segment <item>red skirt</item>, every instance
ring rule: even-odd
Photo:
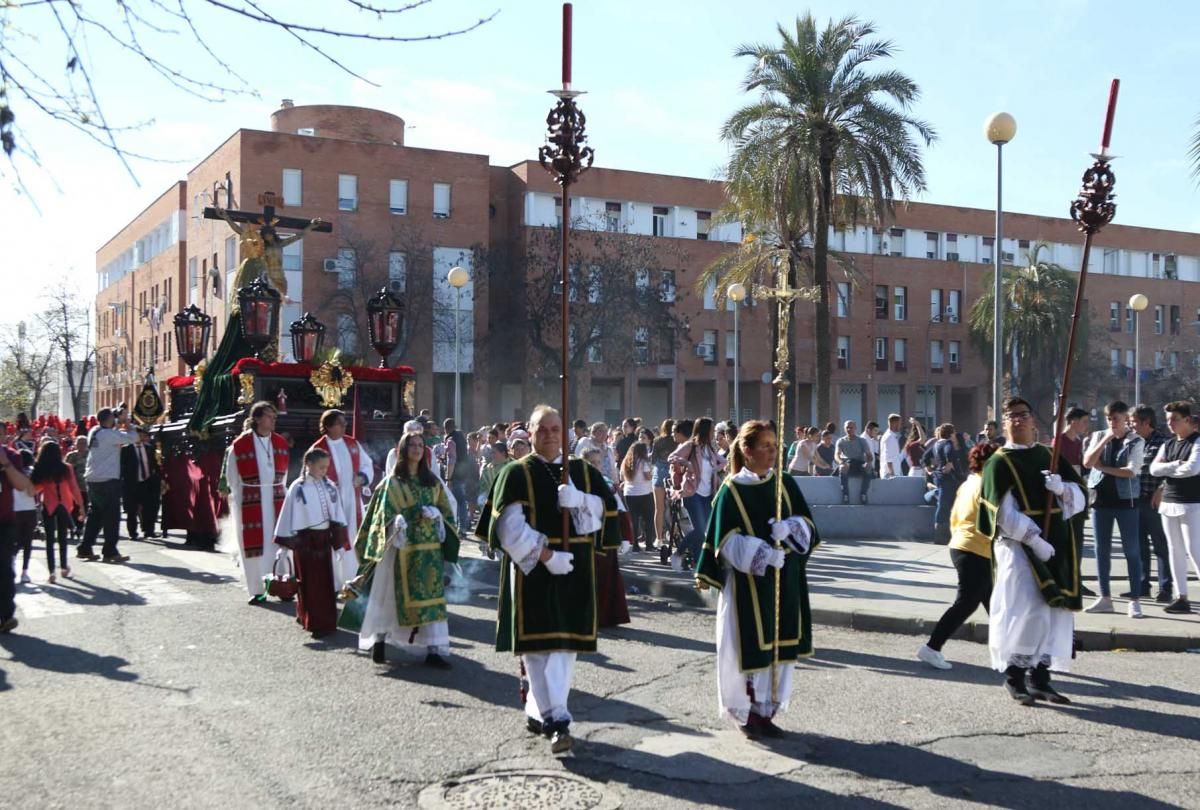
[[[332,548],[341,541],[332,529],[310,530],[298,531],[292,553],[299,584],[297,607],[297,620],[305,630],[312,632],[331,632],[336,630],[337,616],[337,601],[333,585]]]
[[[617,549],[609,549],[602,554],[597,552],[595,559],[597,590],[597,601],[598,623],[599,627],[609,627],[630,623],[625,591],[625,585],[619,569]]]

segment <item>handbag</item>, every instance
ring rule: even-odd
[[[296,597],[299,587],[299,581],[295,576],[289,555],[282,554],[275,557],[271,574],[264,577],[264,582],[267,594],[283,601],[290,601]],[[279,570],[280,558],[288,559],[287,568],[287,573],[280,575]]]

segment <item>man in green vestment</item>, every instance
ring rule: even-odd
[[[1013,397],[1004,404],[1004,423],[1008,442],[985,463],[977,525],[980,532],[993,540],[994,583],[989,612],[989,645],[993,667],[1006,674],[1006,688],[1013,699],[1027,706],[1038,700],[1067,703],[1050,685],[1050,670],[1069,671],[1073,644],[1073,612],[1081,608],[1079,546],[1074,539],[1072,517],[1086,508],[1085,488],[1075,469],[1060,456],[1057,472],[1050,472],[1051,450],[1035,441],[1033,413],[1027,401]],[[1045,509],[1051,504],[1049,532],[1043,535]]]
[[[595,550],[619,547],[620,539],[616,500],[600,474],[578,458],[569,458],[570,485],[561,484],[562,423],[558,411],[543,404],[533,410],[529,423],[533,436],[533,452],[499,470],[475,532],[502,553],[496,649],[520,655],[528,689],[523,688],[528,730],[549,737],[552,753],[562,753],[571,747],[567,706],[576,653],[596,651],[597,624]],[[563,509],[570,513],[570,537],[563,539]]]

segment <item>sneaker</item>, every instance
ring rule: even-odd
[[[683,558],[681,554],[675,553],[670,556],[670,564],[673,571],[678,572],[683,572]]]
[[[1104,596],[1100,596],[1089,606],[1083,610],[1084,612],[1092,614],[1111,613],[1115,612],[1111,598]]]
[[[1174,614],[1191,614],[1190,602],[1187,598],[1180,597],[1163,609],[1165,613]]]
[[[1132,599],[1128,606],[1128,617],[1134,619],[1139,619],[1144,617],[1139,599]]]
[[[1171,589],[1167,589],[1163,588],[1154,597],[1154,602],[1162,604],[1170,604],[1173,600],[1173,593]]]
[[[27,570],[23,570],[20,576],[20,584],[31,584],[31,578]]]
[[[946,661],[943,655],[940,651],[931,648],[926,644],[920,647],[917,652],[917,658],[936,669],[943,670],[948,670],[952,669],[952,665]]]

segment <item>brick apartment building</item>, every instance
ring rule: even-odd
[[[520,286],[479,260],[484,254],[518,256],[539,229],[558,226],[563,214],[558,189],[535,161],[492,167],[486,156],[406,147],[403,120],[386,112],[339,106],[285,105],[273,114],[271,131],[240,129],[97,252],[98,406],[131,399],[145,366],[153,363],[159,380],[183,370],[171,344],[170,318],[180,307],[194,302],[214,317],[214,348],[225,322],[228,287],[239,259],[236,239],[225,224],[199,217],[205,204],[254,210],[260,191],[278,191],[290,216],[319,217],[334,224],[332,234],[311,234],[284,252],[289,296],[281,326],[310,310],[329,327],[330,340],[375,360],[365,338],[364,298],[383,285],[406,295],[408,340],[391,359],[417,368],[417,402],[443,416],[452,413],[454,365],[453,323],[459,319],[465,421],[472,424],[524,415],[536,401],[557,401],[557,379],[529,374],[529,346],[511,327],[513,308],[522,306]],[[965,315],[991,275],[991,211],[912,203],[882,232],[865,225],[831,233],[831,247],[853,258],[855,276],[833,278],[834,412],[839,419],[881,419],[891,411],[973,427],[985,418],[990,397],[990,358],[979,357],[970,345]],[[653,238],[660,279],[645,294],[666,295],[690,330],[675,352],[640,353],[632,364],[588,360],[574,375],[582,418],[611,421],[629,412],[654,422],[668,415],[731,415],[734,398],[733,310],[694,283],[702,269],[742,240],[739,226],[715,223],[723,190],[713,181],[594,167],[574,188],[570,218],[577,227]],[[1124,303],[1137,291],[1152,300],[1142,323],[1142,365],[1166,373],[1200,362],[1194,330],[1182,328],[1200,316],[1200,235],[1112,225],[1098,236],[1089,283],[1093,362],[1112,369],[1107,388],[1124,388],[1134,346]],[[771,412],[768,306],[750,299],[739,312],[742,419]],[[1043,258],[1078,269],[1081,240],[1068,220],[1007,214],[1004,260],[1018,261],[1037,240],[1050,244]],[[812,307],[797,307],[793,374],[798,381],[797,421],[812,420]],[[457,297],[445,277],[454,264],[470,269],[473,281]],[[145,312],[157,302],[165,308],[158,332]]]

